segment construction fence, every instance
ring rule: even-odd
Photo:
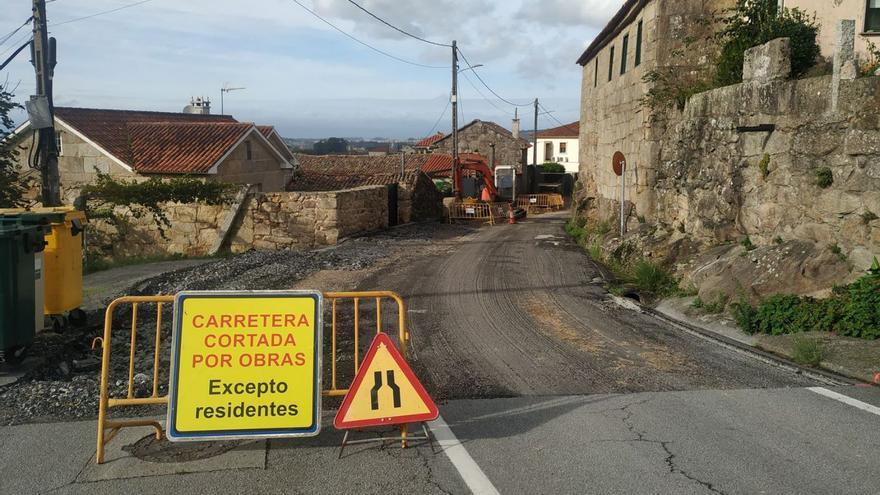
[[[145,411],[137,406],[168,406],[169,400],[167,393],[160,393],[160,383],[167,383],[170,359],[170,339],[166,337],[163,348],[163,315],[174,304],[174,296],[161,295],[157,296],[125,296],[112,301],[105,312],[103,336],[95,339],[92,347],[101,346],[101,367],[97,437],[96,463],[104,463],[105,446],[125,427],[153,427],[157,439],[161,439],[164,433],[162,424],[154,419],[155,413],[142,418],[133,417]],[[329,387],[321,391],[324,397],[344,397],[350,389],[339,384],[341,379],[347,385],[356,374],[361,362],[362,344],[368,344],[373,334],[383,333],[383,329],[396,330],[398,350],[405,359],[409,336],[405,323],[406,311],[404,301],[395,293],[387,291],[364,292],[323,292],[325,303],[324,310],[330,313],[329,355],[325,353],[323,360],[330,363]],[[111,344],[114,340],[114,318],[119,316],[120,308],[130,308],[131,314],[128,334],[115,335],[117,339],[126,339],[129,343],[127,367],[112,367]],[[152,387],[147,397],[137,397],[136,376],[150,370],[143,369],[145,361],[151,364]],[[138,337],[139,315],[145,306],[151,309],[145,320],[154,315],[154,322],[150,320],[152,342]],[[118,375],[124,368],[127,373],[127,381],[121,392],[111,397],[111,383],[118,384],[121,377],[110,374]],[[109,410],[117,408],[129,408],[126,417],[135,419],[108,419]],[[344,363],[352,356],[352,368],[341,369],[338,363]],[[397,309],[388,315],[383,315],[383,304]],[[406,425],[401,428],[402,445],[406,446]],[[142,354],[152,352],[151,360],[144,361]],[[362,327],[369,327],[369,335],[361,336]]]
[[[564,200],[562,195],[557,193],[543,193],[539,194],[529,194],[517,196],[515,205],[520,208],[526,209],[529,214],[543,213],[549,211],[557,211],[563,209],[565,205]]]

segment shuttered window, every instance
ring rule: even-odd
[[[642,54],[643,28],[643,21],[639,20],[637,28],[636,42],[635,55],[635,60],[634,64],[637,68],[641,64]]]

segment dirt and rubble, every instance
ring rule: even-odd
[[[355,290],[360,282],[373,273],[392,264],[406,264],[412,257],[443,253],[472,231],[470,227],[426,223],[403,226],[373,235],[352,239],[335,247],[312,251],[249,252],[169,272],[139,282],[119,293],[105,295],[104,305],[121,295],[174,294],[182,290],[275,290],[307,287],[319,290]],[[103,332],[103,310],[89,312],[89,326],[59,334],[48,332],[39,334],[28,355],[37,363],[18,381],[0,388],[0,424],[11,424],[96,418],[99,392],[100,351],[91,349],[92,341]],[[156,310],[155,305],[142,305],[138,311],[138,327],[132,388],[134,397],[149,397],[153,390],[153,352],[155,344]],[[125,305],[114,314],[111,348],[110,397],[126,397],[128,390],[131,310]],[[158,395],[167,393],[168,370],[170,363],[171,308],[167,304],[163,311],[160,339],[161,346],[158,382]],[[352,357],[343,352],[338,359],[340,384],[347,383],[353,373]],[[113,416],[162,414],[165,408],[124,408],[110,411]],[[340,304],[338,322],[341,329],[351,327],[351,309]],[[362,328],[376,328],[370,316],[375,310],[366,301],[363,306]],[[337,344],[340,349],[354,349],[350,333],[341,332]],[[361,345],[369,345],[369,339],[361,339]],[[329,339],[329,331],[325,331],[325,340]]]

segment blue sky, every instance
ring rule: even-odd
[[[287,137],[349,136],[406,138],[426,136],[449,101],[450,70],[416,67],[387,58],[360,45],[327,26],[290,0],[154,0],[117,12],[52,27],[56,23],[123,6],[135,0],[57,0],[47,4],[51,32],[59,42],[59,60],[55,76],[56,105],[170,111],[180,111],[192,95],[211,97],[216,114],[220,109],[219,88],[225,83],[248,88],[227,95],[225,111],[240,120],[274,125]],[[574,61],[621,4],[623,0],[357,0],[360,4],[407,31],[444,43],[456,38],[463,53],[474,64],[484,64],[479,74],[501,97],[526,104],[536,97],[562,122],[577,121],[581,71]],[[450,65],[450,49],[435,47],[401,35],[364,14],[346,0],[300,0],[304,4],[349,33],[395,56],[427,65]],[[463,76],[459,78],[462,122],[478,118],[509,126],[514,108],[494,98],[488,103]],[[21,102],[34,91],[33,70],[24,52],[0,76],[14,87]],[[0,22],[0,39],[30,16],[30,1],[6,0]],[[29,35],[27,26],[0,47],[0,60],[6,56]],[[520,109],[524,128],[532,128],[531,108]],[[437,130],[449,131],[451,119],[447,111]],[[548,117],[541,116],[539,128],[558,125]],[[465,73],[486,97],[492,97],[469,72]]]

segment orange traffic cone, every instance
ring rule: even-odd
[[[508,219],[508,223],[511,224],[516,224],[516,220],[514,210],[512,204],[511,207],[509,211]]]

